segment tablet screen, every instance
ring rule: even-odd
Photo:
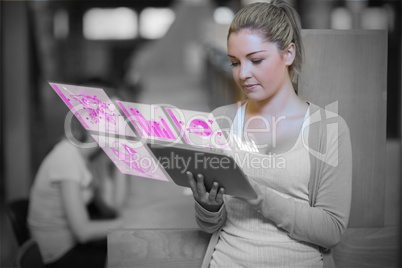
[[[154,154],[159,163],[169,175],[176,184],[185,187],[189,187],[186,171],[192,172],[194,176],[201,173],[204,177],[205,185],[209,192],[214,182],[218,182],[220,187],[225,188],[225,194],[247,198],[257,198],[256,194],[242,170],[236,163],[234,159],[214,149],[202,148],[181,144],[173,146],[168,146],[161,143],[159,144],[148,144],[149,148]]]

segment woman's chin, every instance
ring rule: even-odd
[[[258,94],[249,93],[247,94],[246,95],[247,99],[250,101],[256,101],[256,102],[265,100],[267,98]]]

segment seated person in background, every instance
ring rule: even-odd
[[[91,148],[82,148],[74,144],[65,137],[58,143],[46,157],[40,167],[31,190],[28,223],[33,239],[37,242],[46,267],[105,267],[107,250],[106,237],[109,229],[122,227],[122,220],[118,216],[118,209],[123,205],[126,188],[124,175],[110,176],[101,170],[109,166],[99,157],[106,157],[98,146]],[[77,141],[84,143],[93,142],[92,138],[73,115],[71,126],[72,134]],[[109,197],[105,199],[101,197],[101,192],[107,192]],[[97,168],[92,166],[98,161]],[[111,189],[105,190],[109,184]],[[100,179],[99,173],[105,178]],[[98,171],[91,173],[91,169]],[[95,214],[92,219],[90,213]]]

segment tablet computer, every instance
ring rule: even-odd
[[[195,177],[198,173],[203,175],[207,191],[210,191],[214,182],[218,182],[220,187],[225,188],[225,194],[252,199],[258,197],[242,170],[236,163],[233,157],[226,155],[218,150],[210,148],[198,147],[185,144],[176,144],[173,146],[166,143],[147,143],[148,146],[155,156],[159,163],[175,183],[180,186],[189,187],[186,171],[190,171]]]

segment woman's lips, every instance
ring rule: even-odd
[[[258,85],[259,84],[244,84],[243,87],[246,92],[249,92],[254,90]]]

